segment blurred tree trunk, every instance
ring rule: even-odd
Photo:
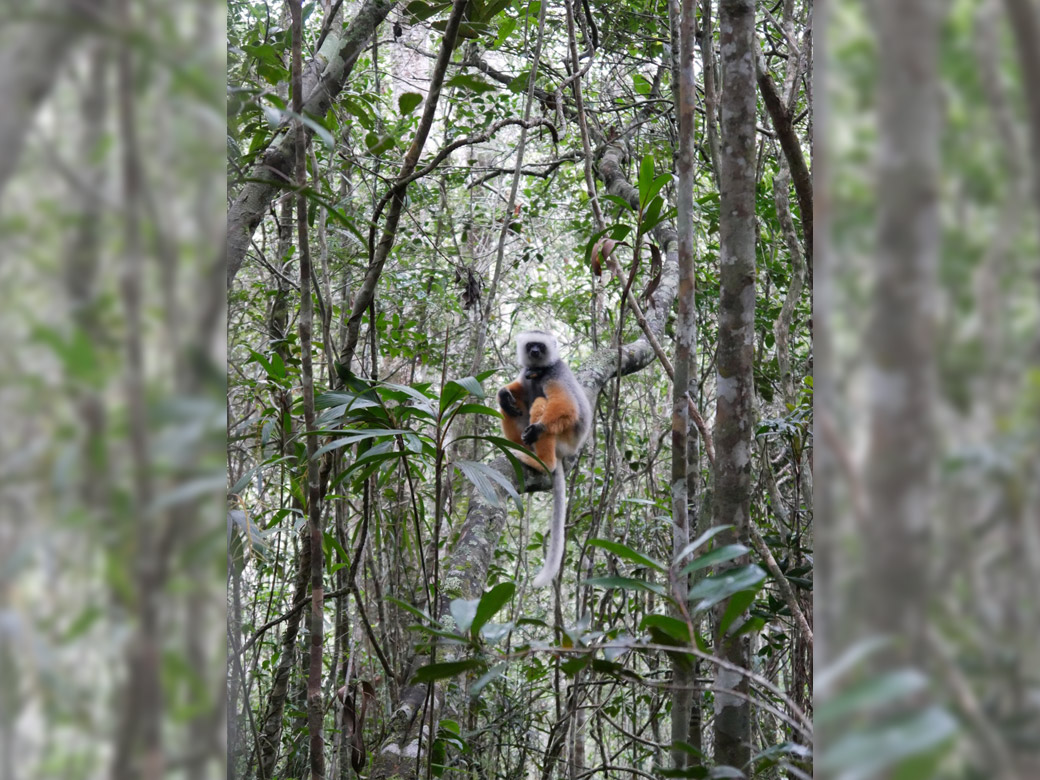
[[[867,606],[870,627],[879,634],[900,639],[887,656],[892,663],[920,663],[925,656],[925,606],[929,598],[928,557],[934,481],[935,325],[939,231],[938,204],[939,138],[941,134],[940,86],[937,73],[938,37],[944,4],[939,0],[925,0],[911,4],[880,3],[876,7],[880,70],[878,184],[878,239],[873,309],[867,335],[869,370],[869,449],[866,461],[867,514],[864,535],[871,597]]]
[[[721,72],[723,76],[720,175],[720,286],[715,445],[714,525],[733,525],[734,529],[719,535],[720,543],[749,542],[753,416],[753,366],[755,335],[755,143],[756,121],[754,0],[720,0],[720,24]],[[715,763],[744,769],[751,756],[751,717],[747,677],[734,671],[718,669],[716,673],[715,727]],[[748,639],[716,636],[716,654],[743,669],[749,666]],[[746,564],[746,555],[730,565]]]

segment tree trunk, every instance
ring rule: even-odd
[[[756,109],[754,39],[755,0],[720,0],[720,43],[723,84],[720,162],[720,288],[717,387],[714,524],[735,526],[719,536],[720,544],[749,541],[753,420],[753,365],[755,334],[755,135]],[[715,720],[715,763],[744,769],[751,756],[751,720],[747,677],[734,671],[719,669],[716,673]],[[747,637],[733,638],[716,636],[716,655],[745,669],[749,664]],[[730,565],[746,564],[746,555]]]
[[[690,540],[690,497],[688,491],[688,446],[696,446],[696,435],[691,435],[688,393],[695,364],[697,334],[694,253],[694,180],[696,84],[694,70],[694,45],[697,0],[674,0],[670,5],[673,29],[678,38],[677,98],[678,114],[677,206],[679,287],[672,395],[671,501],[672,505],[672,555],[677,556]],[[672,662],[673,685],[671,718],[672,764],[674,769],[685,769],[691,756],[677,744],[688,740],[694,699],[695,667],[677,653]],[[680,577],[675,570],[673,586],[678,599],[685,600],[689,576]]]
[[[924,606],[928,599],[927,557],[934,472],[933,400],[935,393],[934,330],[939,239],[938,182],[941,115],[938,73],[938,42],[943,3],[936,0],[901,5],[882,3],[877,6],[880,82],[886,89],[879,90],[878,237],[874,307],[867,333],[869,434],[866,480],[868,508],[864,533],[871,598],[868,602],[869,625],[878,633],[904,640],[889,649],[889,663],[918,663],[925,657]]]

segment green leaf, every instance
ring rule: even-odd
[[[654,583],[650,583],[640,580],[632,578],[617,576],[606,576],[602,577],[597,577],[584,580],[582,584],[596,587],[611,588],[649,592],[662,596],[666,596],[666,590],[664,586]]]
[[[600,199],[615,203],[624,210],[631,211],[635,210],[630,203],[626,199],[616,195],[605,195]]]
[[[689,645],[691,641],[689,627],[686,622],[675,617],[661,614],[649,614],[644,617],[640,624],[640,630],[647,630],[651,628],[658,629],[679,644],[684,645]]]
[[[470,628],[477,613],[478,599],[455,599],[450,602],[449,609],[454,620],[457,633],[464,635]]]
[[[642,95],[649,95],[652,91],[652,83],[639,73],[635,73],[633,76],[633,86],[636,93]]]
[[[475,461],[459,460],[452,462],[454,466],[471,482],[488,504],[495,507],[501,507],[503,503],[495,486],[500,486],[514,502],[520,511],[522,507],[522,501],[519,495],[508,479],[488,464]]]
[[[320,448],[316,452],[314,456],[315,460],[327,452],[364,441],[375,438],[393,437],[399,435],[410,433],[410,431],[399,429],[371,429],[373,430],[352,431],[348,434]]]
[[[707,609],[738,592],[752,588],[760,584],[766,578],[766,572],[756,565],[751,564],[743,567],[737,567],[707,578],[698,583],[690,590],[688,597],[690,601],[700,600],[693,608],[698,611]]]
[[[704,532],[693,541],[686,545],[679,554],[675,557],[674,561],[676,564],[689,554],[723,531],[734,528],[734,525],[723,525],[710,528]]]
[[[911,698],[928,687],[928,679],[921,671],[911,668],[892,670],[879,676],[873,676],[855,685],[816,708],[815,717],[817,723],[831,723],[849,715],[864,715],[884,709],[898,702]]]
[[[591,261],[592,252],[599,240],[609,232],[613,240],[617,242],[623,241],[631,232],[631,226],[621,223],[616,223],[600,231],[596,232],[586,244],[584,254],[585,264],[588,265]]]
[[[650,194],[654,179],[654,161],[652,155],[648,154],[642,158],[638,173],[638,183],[639,199],[641,208],[650,201]]]
[[[472,634],[475,639],[482,628],[514,595],[517,586],[512,582],[504,582],[497,585],[487,592],[483,594],[479,601],[471,627]]]
[[[734,559],[743,555],[749,551],[745,545],[741,544],[730,544],[715,549],[710,552],[696,558],[683,568],[682,574],[688,574],[694,571]]]
[[[435,624],[433,618],[426,612],[406,602],[391,596],[387,596],[388,600],[400,608],[418,618],[428,624]]]
[[[958,731],[957,722],[947,711],[937,706],[932,706],[909,717],[892,721],[876,727],[851,731],[836,739],[820,758],[820,768],[854,773],[859,777],[872,776],[917,758],[929,758],[928,754],[952,740]],[[907,778],[933,776],[930,772],[911,774],[908,766],[908,771],[894,776]]]
[[[482,404],[469,403],[459,406],[456,410],[455,414],[476,414],[493,417],[499,419],[501,415],[498,410]]]
[[[517,26],[517,21],[516,17],[506,16],[499,23],[497,36],[491,48],[499,48],[513,32]]]
[[[365,137],[365,143],[369,153],[378,156],[395,146],[395,139],[391,136],[385,133],[379,134],[374,131],[369,131]]]
[[[473,395],[482,400],[485,396],[484,390],[481,385],[474,377],[470,376],[457,380],[451,380],[446,383],[443,389],[440,400],[440,409],[442,412],[453,403],[469,394]]]
[[[414,0],[405,7],[405,13],[409,24],[425,20],[450,7],[452,3],[435,3],[423,2],[423,0]]]
[[[648,567],[662,573],[666,572],[666,567],[661,563],[618,542],[604,539],[593,539],[588,543],[592,546],[604,549],[624,559],[635,563],[639,565]]]
[[[506,87],[512,92],[518,94],[526,92],[528,87],[528,83],[531,76],[531,70],[527,69],[518,74]]]
[[[424,98],[421,94],[413,92],[407,92],[400,95],[398,99],[399,110],[402,116],[406,116],[410,114],[422,103]]]
[[[349,562],[349,556],[337,538],[326,531],[323,531],[324,545],[326,549],[331,553],[333,551],[337,552],[343,562]],[[331,554],[329,557],[331,563]]]
[[[644,234],[649,233],[652,228],[658,224],[661,210],[665,204],[660,197],[653,197],[646,209],[643,212],[640,221],[640,232]]]
[[[592,662],[592,655],[584,655],[577,657],[568,659],[560,664],[560,668],[567,676],[573,676],[586,667]]]
[[[730,626],[736,618],[742,615],[754,600],[756,594],[756,590],[747,590],[735,594],[728,604],[724,613],[719,622],[719,633],[725,635]]]
[[[478,659],[469,659],[467,660],[437,663],[424,666],[418,669],[411,680],[412,684],[430,683],[438,680],[451,678],[467,672],[486,668],[486,664]]]

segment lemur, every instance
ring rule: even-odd
[[[566,487],[562,457],[577,454],[590,432],[592,416],[589,400],[568,366],[560,360],[557,341],[552,334],[537,329],[521,333],[517,340],[517,357],[522,369],[516,380],[499,391],[498,400],[503,413],[502,424],[504,435],[513,442],[527,446],[553,475],[553,510],[549,548],[544,565],[532,582],[533,587],[544,587],[553,581],[562,563],[565,541]],[[522,461],[533,468],[543,471],[543,466],[530,456],[520,455]]]

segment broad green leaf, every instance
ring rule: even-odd
[[[500,473],[488,464],[475,461],[459,460],[452,462],[454,466],[472,483],[487,503],[495,507],[502,507],[502,502],[495,485],[502,488],[519,508],[523,506],[520,496],[510,482]]]
[[[638,73],[634,73],[633,76],[633,86],[636,93],[642,95],[649,95],[652,90],[652,84],[645,77]]]
[[[604,549],[622,558],[643,566],[648,567],[662,573],[666,572],[666,567],[661,563],[618,542],[604,539],[591,539],[589,545]]]
[[[638,173],[638,188],[640,205],[642,209],[649,202],[651,197],[650,193],[654,180],[654,160],[652,155],[648,154],[642,158]]]
[[[675,557],[674,561],[676,564],[692,552],[704,544],[719,533],[734,528],[734,525],[723,525],[710,528],[704,532],[693,541],[686,545],[679,554]]]
[[[461,405],[456,411],[456,414],[477,414],[496,418],[500,418],[500,412],[496,409],[480,404],[470,403]]]
[[[682,570],[682,574],[688,574],[695,571],[740,557],[749,551],[745,545],[739,544],[732,544],[723,546],[715,549],[710,552],[696,558],[688,564]]]
[[[481,385],[474,377],[470,376],[457,380],[451,380],[446,383],[442,392],[440,400],[440,409],[442,412],[453,403],[469,394],[481,399],[485,397],[484,391]]]
[[[957,722],[944,708],[932,706],[911,716],[870,728],[847,731],[835,740],[819,758],[819,768],[853,773],[858,777],[871,777],[885,770],[899,769],[901,764],[920,757],[931,763],[929,754],[954,738],[958,730]],[[931,777],[931,773],[921,774],[919,768],[915,774],[897,771],[894,777],[900,778]]]
[[[455,76],[446,82],[446,86],[450,86],[471,91],[479,94],[491,91],[495,91],[497,87],[471,74],[464,74]]]
[[[425,20],[450,7],[451,3],[424,2],[423,0],[414,0],[405,7],[405,13],[409,24]]]
[[[661,585],[632,578],[617,576],[604,576],[591,578],[584,580],[582,584],[596,587],[611,588],[615,588],[625,590],[634,590],[654,593],[661,596],[666,596],[666,589]]]
[[[400,95],[398,99],[399,110],[402,116],[406,116],[412,113],[422,102],[424,98],[421,94],[413,92],[407,92]]]
[[[733,596],[728,604],[724,613],[719,622],[718,630],[720,634],[725,635],[733,621],[743,614],[754,600],[757,590],[747,590],[739,592]]]
[[[746,566],[733,568],[719,574],[708,577],[695,585],[690,591],[688,597],[691,602],[699,600],[694,606],[694,610],[699,611],[707,609],[738,592],[756,587],[766,578],[766,572],[756,565],[751,564]]]
[[[514,595],[517,586],[512,581],[498,584],[481,596],[472,623],[471,630],[475,639],[481,629]]]
[[[361,441],[369,440],[375,438],[382,438],[395,436],[410,433],[410,431],[399,429],[375,429],[373,430],[362,430],[352,431],[346,435],[320,448],[314,455],[315,459],[332,450],[355,444]]]
[[[607,233],[611,233],[610,238],[617,242],[623,241],[631,231],[631,226],[620,223],[616,223],[595,233],[586,244],[584,253],[585,263],[587,266],[591,261],[592,253],[599,240],[604,237]]]
[[[873,676],[854,685],[816,708],[814,720],[819,723],[829,723],[849,715],[860,715],[875,712],[896,703],[910,698],[928,687],[928,679],[920,670],[910,668],[896,670],[877,676]]]
[[[455,599],[450,602],[449,609],[452,616],[455,621],[455,626],[457,633],[463,635],[468,632],[477,613],[478,599]]]
[[[408,603],[391,596],[386,596],[389,601],[407,612],[429,624],[434,624],[435,622],[431,616],[426,612]]]
[[[640,624],[640,630],[647,630],[652,627],[663,632],[680,644],[689,644],[691,640],[689,628],[686,622],[675,617],[661,614],[649,614],[644,617]]]
[[[479,677],[475,683],[470,688],[469,692],[471,697],[477,697],[484,687],[496,679],[502,676],[507,668],[507,664],[503,662],[495,665],[485,673]]]

